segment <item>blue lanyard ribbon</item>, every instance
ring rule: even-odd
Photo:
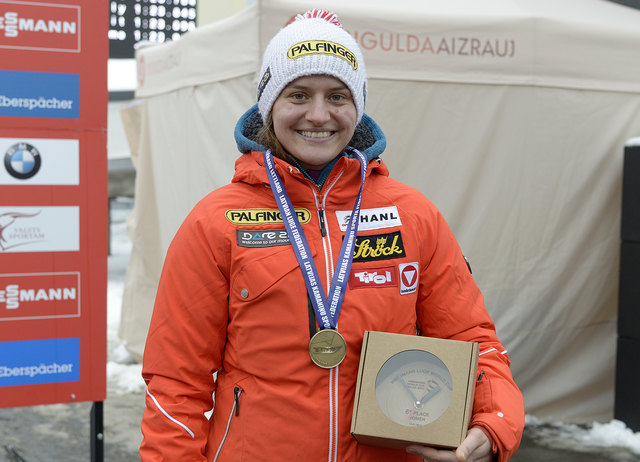
[[[319,324],[324,329],[335,329],[344,297],[352,262],[359,220],[361,199],[366,175],[367,162],[364,154],[353,148],[347,148],[357,156],[361,164],[361,185],[345,234],[338,259],[338,266],[333,277],[328,298],[324,294],[318,273],[311,254],[309,246],[290,199],[275,168],[273,157],[270,150],[264,151],[263,156],[267,175],[287,232],[300,267],[307,290]]]

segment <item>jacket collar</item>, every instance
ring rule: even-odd
[[[235,167],[235,172],[232,182],[241,182],[251,184],[260,184],[269,185],[269,180],[264,166],[263,151],[250,151],[245,153],[236,160]],[[279,158],[274,158],[275,167],[286,189],[289,190],[291,183],[299,183],[305,179],[306,174],[295,166],[290,164]],[[348,174],[354,180],[353,184],[359,184],[360,170],[360,163],[357,158],[348,158],[346,156],[337,159],[333,167]],[[385,176],[389,175],[388,169],[383,161],[379,157],[368,162],[367,171],[367,176],[371,175],[374,171],[378,174]]]

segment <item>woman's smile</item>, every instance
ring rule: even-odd
[[[332,134],[336,132],[328,131],[323,131],[319,132],[311,131],[299,131],[300,134],[305,137],[310,138],[327,138],[331,136]]]

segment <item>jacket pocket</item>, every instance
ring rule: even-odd
[[[231,297],[237,298],[243,302],[252,302],[260,297],[271,288],[279,283],[284,282],[288,275],[292,273],[302,282],[299,264],[295,254],[290,245],[277,248],[274,247],[267,249],[249,249],[256,252],[256,258],[249,259],[233,276],[231,282]],[[311,248],[311,253],[313,257],[317,253]]]
[[[234,419],[239,416],[240,410],[240,404],[241,396],[244,391],[241,386],[235,385],[233,391],[233,403],[227,419],[225,431],[221,441],[218,447],[215,455],[213,461],[217,462],[224,447],[226,441],[229,435],[229,432]],[[218,419],[223,416],[217,416]]]
[[[491,412],[492,402],[492,396],[491,381],[484,371],[481,369],[477,378],[474,396],[474,414],[486,412]]]

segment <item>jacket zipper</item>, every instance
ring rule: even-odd
[[[236,386],[235,388],[234,386],[234,400],[235,416],[239,416],[239,398],[242,391],[240,387]]]
[[[327,233],[325,223],[324,211],[321,207],[318,211],[319,218],[321,234],[323,238],[326,237]]]
[[[221,451],[227,438],[232,420],[233,420],[234,416],[239,416],[239,399],[243,391],[240,387],[236,386],[234,388],[234,402],[231,411],[229,415],[227,424],[226,429],[215,456],[213,460],[215,462],[217,461]]]
[[[327,273],[326,284],[330,285],[333,274],[333,261],[330,237],[328,237],[329,231],[326,226],[326,211],[325,202],[328,195],[331,190],[335,185],[342,175],[340,172],[325,189],[324,194],[319,198],[314,188],[311,188],[313,192],[319,217],[320,228],[324,243],[326,244],[325,251],[325,261],[327,269]]]
[[[339,366],[329,370],[329,446],[329,462],[337,462],[338,435],[338,402],[339,392],[338,388]],[[318,211],[321,232],[323,240],[325,262],[327,270],[325,283],[329,289],[333,276],[333,260],[331,242],[326,225],[325,214],[325,201],[330,191],[342,175],[341,172],[326,189],[319,199],[316,190],[312,188]]]
[[[311,188],[318,211],[318,215],[321,234],[324,239],[327,235],[326,223],[325,219],[324,204],[320,205],[316,191],[319,192],[317,185],[310,182]],[[310,338],[314,336],[317,331],[317,322],[314,309],[311,300],[307,294],[308,303],[309,317],[309,324]]]

